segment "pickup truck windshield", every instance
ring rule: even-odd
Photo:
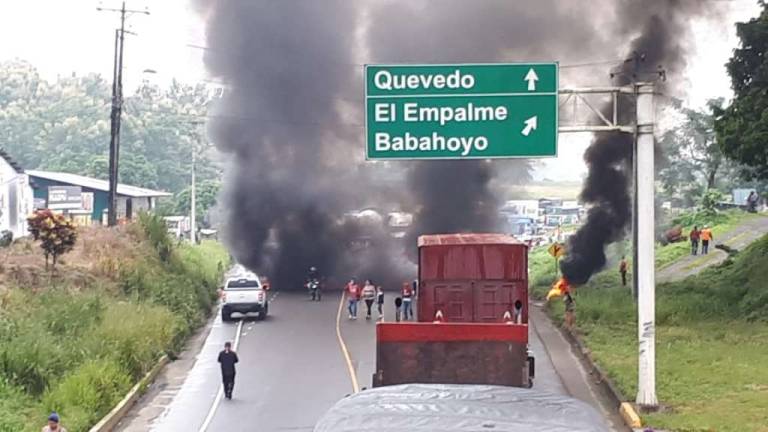
[[[236,280],[230,281],[226,284],[225,290],[246,290],[261,289],[259,281],[255,280],[248,280],[245,279],[241,280]]]

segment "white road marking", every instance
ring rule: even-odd
[[[209,426],[221,401],[223,397],[223,388],[224,387],[220,386],[217,395],[213,404],[202,426],[200,427],[199,432],[205,432]],[[233,350],[237,351],[239,344],[244,318],[239,321],[238,325],[235,339],[233,345]]]

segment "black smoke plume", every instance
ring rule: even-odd
[[[359,208],[374,194],[363,171],[358,168],[360,126],[343,115],[343,104],[363,105],[359,92],[355,94],[358,68],[353,66],[354,36],[358,12],[357,3],[343,0],[315,1],[232,0],[220,1],[196,0],[196,5],[207,21],[207,49],[204,59],[209,73],[226,84],[228,89],[220,100],[209,124],[209,132],[219,149],[231,155],[224,195],[228,212],[225,228],[226,240],[235,258],[247,267],[270,275],[280,289],[299,289],[310,266],[317,266],[325,276],[347,277],[359,272],[359,277],[402,278],[391,259],[379,259],[378,265],[387,271],[367,271],[361,259],[372,252],[352,251],[352,241],[362,236],[360,223],[344,216],[345,212]],[[390,240],[379,226],[369,232],[382,243]]]
[[[229,86],[210,121],[209,134],[220,150],[232,156],[225,183],[224,204],[227,209],[226,238],[233,255],[247,267],[273,275],[278,288],[296,288],[311,264],[319,267],[327,275],[389,278],[393,284],[404,277],[398,253],[381,230],[365,231],[365,236],[383,246],[361,252],[353,250],[352,240],[359,238],[364,227],[344,220],[344,213],[394,196],[418,215],[406,247],[413,250],[415,234],[445,231],[485,231],[499,229],[497,217],[498,198],[491,185],[498,164],[519,164],[521,170],[530,169],[526,162],[496,161],[422,162],[372,166],[363,162],[362,121],[362,63],[432,63],[560,60],[561,64],[581,64],[619,57],[617,41],[631,39],[655,9],[667,23],[659,7],[644,7],[648,4],[674,4],[678,2],[594,0],[587,8],[581,2],[485,0],[472,2],[461,0],[192,0],[205,18],[207,35],[205,62],[209,73]],[[561,82],[580,85],[595,84],[594,76],[605,76],[605,65],[561,69]],[[372,174],[379,166],[399,172],[405,168],[403,195],[383,190]],[[584,197],[602,197],[598,192]],[[646,63],[655,62],[650,53]],[[598,154],[595,161],[606,159]]]
[[[604,268],[606,264],[605,248],[608,244],[623,239],[630,225],[632,216],[632,153],[633,139],[631,135],[621,133],[597,134],[584,156],[589,169],[580,198],[583,203],[590,206],[586,222],[569,240],[568,254],[560,265],[564,277],[572,284],[585,284],[595,272]],[[625,63],[614,73],[616,85],[626,85],[641,81],[659,81],[658,90],[670,90],[680,86],[689,48],[690,26],[694,18],[713,13],[715,9],[704,3],[679,0],[650,0],[641,2],[626,1],[617,9],[618,15],[617,25],[630,35],[640,23],[640,34],[632,41]],[[624,103],[619,114],[622,119],[634,118],[634,108],[631,103]],[[661,67],[670,81],[661,82],[659,72]]]
[[[521,2],[502,0],[487,0],[472,2],[461,0],[421,1],[420,0],[376,2],[369,15],[370,27],[366,35],[372,63],[485,63],[511,61],[559,60],[563,62],[581,63],[595,58],[601,47],[609,46],[603,34],[593,28],[595,7],[588,12],[576,4],[552,0]],[[491,186],[496,164],[516,165],[522,172],[532,169],[528,161],[458,161],[425,161],[412,164],[406,177],[407,189],[413,193],[416,213],[415,222],[407,236],[408,244],[414,244],[418,235],[431,233],[486,232],[503,229],[498,216],[499,200]]]

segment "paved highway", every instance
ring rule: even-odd
[[[375,352],[375,320],[366,322],[362,308],[356,321],[348,321],[345,306],[341,311],[340,294],[328,293],[322,302],[311,302],[301,293],[278,293],[270,305],[270,315],[266,321],[245,320],[241,322],[223,323],[217,317],[191,369],[184,371],[177,385],[168,385],[165,390],[149,394],[119,430],[126,431],[161,431],[178,430],[243,432],[260,431],[311,431],[317,419],[335,402],[358,388],[369,387],[374,370]],[[584,377],[571,358],[560,358],[571,354],[546,349],[540,336],[555,337],[550,323],[548,327],[531,330],[531,345],[537,357],[536,388],[559,394],[571,394],[596,406],[596,400],[586,384],[578,384]],[[239,360],[233,400],[221,399],[221,385],[216,356],[226,340],[236,341]],[[570,369],[565,373],[556,371],[552,359]],[[386,319],[391,320],[391,296],[387,297]],[[158,409],[159,400],[167,401]]]

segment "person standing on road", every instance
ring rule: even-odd
[[[700,235],[702,247],[702,254],[704,255],[708,254],[709,243],[713,240],[713,235],[711,230],[709,226],[705,226],[701,231]]]
[[[407,321],[408,320],[413,317],[412,303],[413,293],[413,289],[410,283],[405,282],[407,283],[403,283],[401,295],[402,296],[403,312],[403,319]]]
[[[622,258],[619,265],[619,271],[621,276],[622,284],[623,287],[626,287],[627,283],[627,278],[628,264],[625,256],[622,256]]]
[[[383,318],[384,292],[382,286],[378,285],[380,286],[377,286],[376,296],[376,300],[378,313],[378,319],[380,320],[384,319]]]
[[[56,412],[52,412],[48,417],[48,424],[42,428],[42,432],[68,432],[65,428],[59,425],[60,421],[60,417]]]
[[[376,289],[370,280],[366,280],[365,284],[362,290],[362,298],[366,305],[367,310],[366,315],[366,320],[370,320],[372,316],[372,307],[374,302],[376,298]]]
[[[394,300],[396,314],[395,317],[396,322],[400,322],[401,321],[401,317],[402,303],[403,303],[402,298],[398,296]]]
[[[691,255],[698,255],[698,251],[699,243],[701,236],[701,231],[699,231],[698,227],[695,225],[689,234],[691,245]]]
[[[237,355],[231,348],[231,342],[226,342],[224,346],[224,350],[219,353],[218,362],[220,363],[225,397],[230,400],[232,399],[232,394],[234,386],[235,376],[235,365],[239,360]]]
[[[353,277],[345,287],[345,291],[347,296],[348,304],[349,319],[353,320],[357,318],[357,304],[359,300],[360,294],[360,288]]]

